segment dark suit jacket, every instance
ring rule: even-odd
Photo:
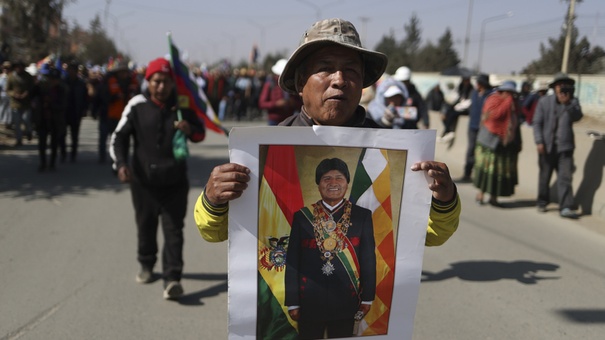
[[[375,244],[371,212],[367,209],[353,205],[351,211],[350,226],[346,235],[352,243],[360,265],[360,293],[356,294],[355,289],[341,261],[335,256],[331,261],[335,268],[334,274],[328,276],[322,273],[322,267],[326,261],[321,259],[321,254],[316,242],[313,226],[300,210],[295,213],[291,230],[286,259],[285,285],[286,293],[285,306],[300,306],[301,320],[352,319],[358,309],[361,301],[374,301],[376,286],[376,267]],[[344,208],[333,215],[336,221],[341,218]]]
[[[556,95],[543,96],[538,102],[532,124],[533,125],[535,144],[545,144],[546,150],[549,154],[557,144],[556,152],[561,152],[573,150],[575,146],[574,134],[572,124],[582,118],[583,114],[577,98],[572,99],[572,102],[568,105],[559,104],[556,99]]]

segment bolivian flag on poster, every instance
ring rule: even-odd
[[[290,230],[294,213],[305,205],[301,188],[294,146],[273,145],[268,147],[259,187],[258,282],[257,339],[297,339],[297,324],[289,317],[287,308],[284,304],[285,294],[284,284],[285,260]],[[353,203],[372,210],[376,245],[377,271],[377,293],[370,312],[361,322],[359,335],[378,335],[387,333],[394,282],[395,256],[395,240],[392,220],[390,168],[386,151],[375,149],[361,149],[356,164],[348,164],[350,169],[355,171],[355,175],[350,184],[350,199]]]

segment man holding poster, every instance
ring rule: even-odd
[[[300,114],[289,117],[278,125],[284,126],[309,127],[317,125],[359,128],[380,128],[373,120],[366,118],[366,111],[359,103],[363,88],[374,84],[383,74],[387,64],[387,58],[384,54],[363,48],[357,31],[350,22],[340,19],[326,19],[315,23],[304,33],[299,46],[289,59],[279,79],[279,86],[289,93],[299,95],[303,102]],[[234,162],[215,167],[196,203],[194,215],[201,237],[210,242],[224,242],[228,237],[228,221],[229,201],[242,197],[251,180],[251,168]],[[461,206],[457,192],[446,164],[433,161],[418,161],[424,158],[416,158],[416,162],[411,167],[411,171],[423,171],[430,182],[427,187],[433,192],[425,240],[426,246],[438,246],[448,240],[458,227]],[[280,326],[270,330],[257,325],[257,337],[265,339],[281,339],[299,337],[300,326],[293,318],[304,317],[303,306],[296,312],[296,302],[281,302],[284,294],[279,293],[272,301],[279,301],[285,312],[278,308],[276,313],[269,316],[268,326]],[[284,251],[290,242],[281,233],[270,238],[271,245],[278,255],[272,263],[263,264],[280,274]],[[279,151],[279,164],[293,165],[291,157],[284,157],[292,154],[283,150],[286,146],[271,146]],[[282,178],[284,183],[280,187],[283,191],[298,180],[293,177]],[[259,289],[274,287],[264,279],[259,279]],[[387,322],[382,323],[380,331],[370,330],[374,334],[385,334]],[[327,273],[332,269],[326,260],[320,267]],[[266,313],[267,309],[259,303],[257,314]],[[354,312],[361,310],[370,308],[357,303]],[[297,212],[304,204],[290,207]],[[360,296],[361,300],[371,301],[371,297]],[[346,326],[350,337],[354,333]],[[362,320],[366,322],[373,312]],[[258,238],[258,243],[266,242]],[[284,304],[292,307],[287,309]],[[327,157],[323,156],[318,161]]]
[[[302,113],[290,117],[281,123],[282,126],[309,126],[318,125],[379,128],[373,120],[367,119],[365,109],[359,105],[362,89],[375,83],[383,74],[387,64],[387,58],[384,54],[363,48],[358,34],[355,28],[350,22],[340,19],[327,19],[314,23],[303,35],[300,45],[290,58],[279,80],[280,87],[291,93],[300,95],[303,100]],[[246,167],[233,163],[227,163],[214,168],[203,191],[196,202],[194,214],[197,225],[203,239],[212,242],[226,241],[228,234],[228,202],[241,196],[248,183],[250,170]],[[433,203],[430,213],[425,245],[436,246],[443,244],[454,233],[458,226],[461,207],[457,192],[446,164],[433,161],[417,162],[411,166],[413,171],[424,171],[433,180],[429,185],[429,189],[433,191]]]
[[[348,337],[353,335],[355,320],[360,321],[369,311],[376,292],[376,260],[373,224],[371,211],[352,203],[345,198],[350,180],[350,175],[347,164],[339,158],[326,158],[320,162],[316,169],[315,181],[322,199],[295,213],[287,249],[285,279],[285,304],[292,319],[298,322],[299,339],[321,339],[326,331],[329,338]]]

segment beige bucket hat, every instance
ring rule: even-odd
[[[295,77],[295,69],[304,59],[317,50],[328,45],[338,45],[346,47],[359,52],[364,63],[364,70],[363,88],[367,87],[373,84],[381,77],[385,70],[388,60],[386,56],[382,53],[366,49],[362,47],[358,32],[351,22],[337,18],[320,20],[313,24],[303,35],[300,41],[299,46],[290,57],[279,79],[279,84],[281,88],[291,93],[296,94]]]

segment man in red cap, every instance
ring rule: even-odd
[[[205,127],[191,109],[177,107],[177,98],[172,70],[169,62],[161,57],[149,63],[145,76],[149,84],[145,93],[136,96],[129,101],[111,139],[110,153],[120,181],[130,183],[133,204],[135,209],[135,217],[138,230],[138,260],[141,265],[141,270],[135,280],[140,283],[150,283],[154,281],[153,270],[157,257],[158,247],[156,237],[159,218],[162,222],[162,229],[165,241],[162,253],[162,277],[164,281],[164,299],[177,299],[184,293],[180,283],[183,266],[182,252],[184,219],[186,214],[189,186],[186,160],[174,156],[174,136],[180,130],[191,142],[201,142],[205,136]],[[128,157],[130,136],[134,137],[134,149],[132,157]]]

